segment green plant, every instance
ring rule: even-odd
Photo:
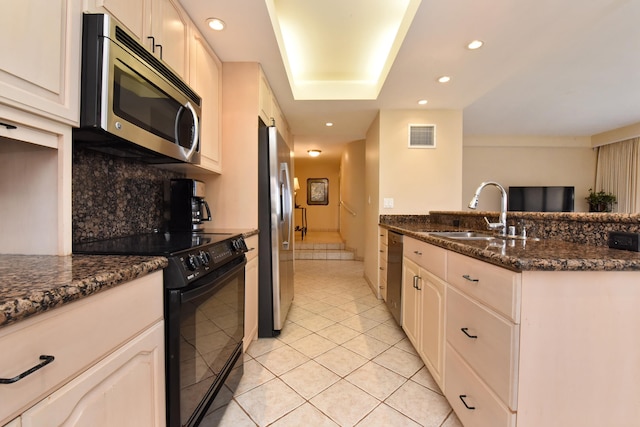
[[[613,204],[617,203],[617,197],[612,193],[607,193],[602,190],[598,192],[593,191],[590,187],[589,191],[589,195],[585,198],[589,205],[590,212],[611,212]]]

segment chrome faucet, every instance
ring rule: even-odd
[[[497,187],[501,193],[501,211],[498,223],[490,223],[486,216],[484,218],[489,228],[493,230],[496,229],[499,231],[499,235],[505,236],[507,232],[507,221],[506,217],[507,207],[507,194],[503,186],[496,182],[492,181],[487,181],[480,184],[470,202],[469,203],[468,207],[475,210],[477,207],[480,193],[486,186],[491,185]]]

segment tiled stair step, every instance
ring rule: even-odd
[[[296,241],[295,246],[296,250],[308,250],[312,249],[321,250],[345,250],[345,243],[317,243],[300,241]]]
[[[295,259],[305,260],[354,260],[354,253],[343,249],[302,249],[296,248],[295,253]]]

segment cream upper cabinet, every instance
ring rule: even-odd
[[[446,284],[434,271],[440,273],[445,269],[447,251],[429,244],[405,237],[403,252],[402,313],[402,327],[441,389],[444,389],[445,306]]]
[[[141,43],[145,43],[144,36],[150,25],[150,0],[84,0],[84,10],[87,12],[102,13],[106,13],[114,17],[124,25]]]
[[[189,77],[189,35],[190,19],[177,0],[84,0],[84,12],[103,13],[108,13],[119,21],[146,47],[167,64],[179,75],[187,81]]]
[[[30,0],[12,1],[4,0],[0,21],[0,96],[0,102],[72,125],[79,124],[79,91],[81,36],[81,13],[80,2],[76,0],[52,0],[46,1]]]
[[[189,28],[190,20],[185,12],[176,0],[152,0],[151,13],[151,27],[147,37],[147,42],[153,52],[170,66],[178,75],[182,76],[185,80],[188,79],[189,55]]]
[[[261,72],[260,76],[259,85],[259,93],[258,91],[259,99],[258,98],[259,106],[259,116],[267,125],[271,125],[272,117],[273,119],[272,111],[272,107],[273,107],[271,90],[268,82],[265,75]]]
[[[190,84],[202,99],[201,126],[201,160],[200,167],[212,172],[220,173],[222,169],[221,158],[221,89],[222,85],[221,78],[221,62],[210,48],[202,35],[192,26],[190,58]]]

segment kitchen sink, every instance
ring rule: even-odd
[[[419,234],[456,240],[479,241],[494,241],[498,240],[502,241],[509,240],[518,240],[539,241],[539,238],[512,236],[503,236],[475,231],[445,231],[443,232],[420,232]]]
[[[436,237],[440,237],[452,239],[457,240],[492,240],[498,237],[494,235],[480,232],[470,231],[454,231],[450,232],[428,232],[424,234]]]

